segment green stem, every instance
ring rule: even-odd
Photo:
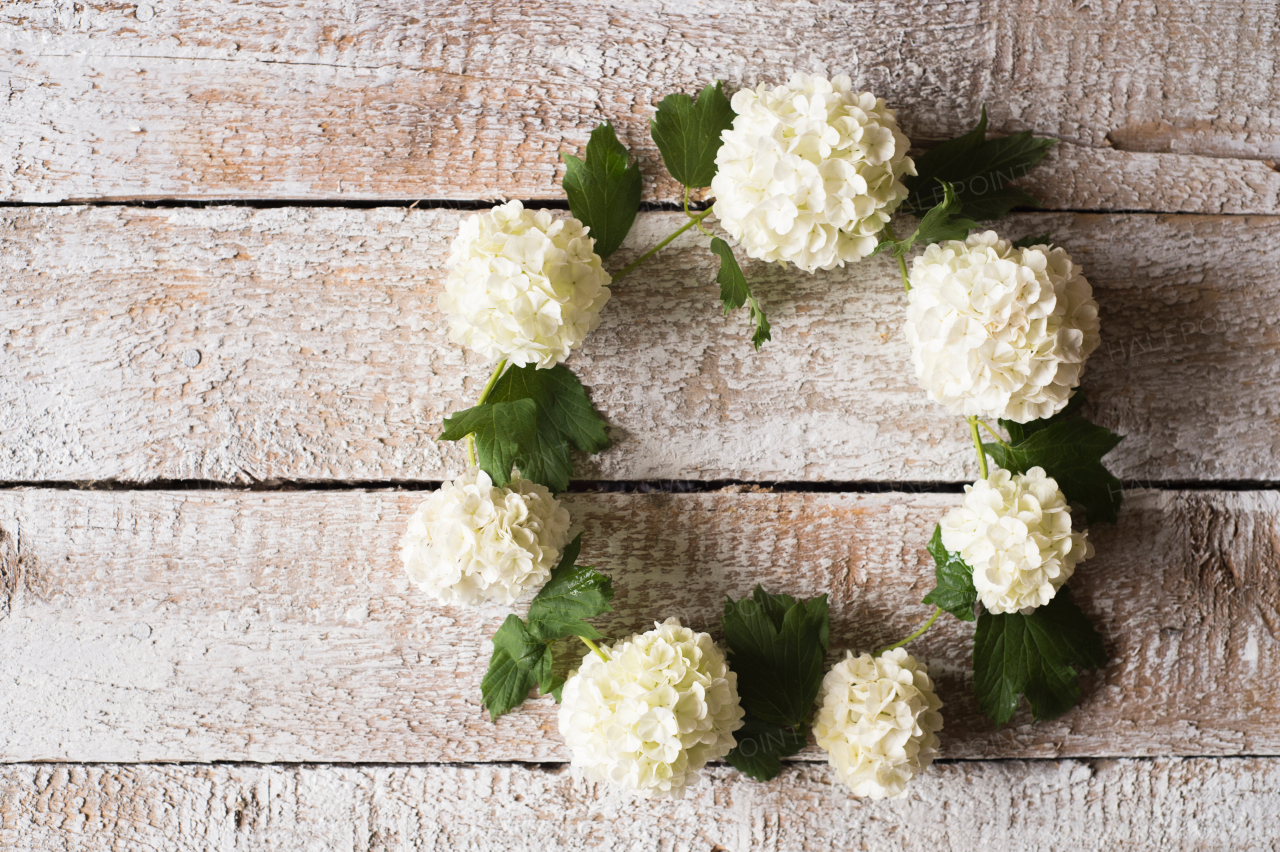
[[[480,405],[484,403],[507,365],[507,359],[499,361],[482,391],[475,405]],[[466,436],[466,450],[469,466],[473,468],[477,464],[474,432]]]
[[[700,224],[703,219],[712,213],[711,208],[699,214],[690,214],[690,221],[669,235],[634,261],[626,266],[612,277],[611,285],[615,285],[621,279],[645,262],[651,257],[686,231],[695,226]]]
[[[925,624],[917,630],[905,638],[896,643],[876,651],[872,656],[878,656],[888,651],[902,647],[924,634],[934,623],[942,612],[941,608],[935,608],[934,612]]]
[[[970,416],[968,420],[975,449],[978,455],[981,478],[985,480],[988,476],[988,469],[986,455],[982,445],[978,425],[979,421],[976,416]]]
[[[703,227],[701,223],[701,219],[695,219],[695,215],[689,210],[689,187],[684,187],[683,200],[684,211],[690,219],[694,219],[700,232],[709,237],[714,237],[714,235]]]
[[[610,658],[604,651],[591,640],[580,636],[581,641],[585,643],[602,661],[609,662]]]
[[[1009,444],[989,425],[984,420],[978,420],[979,424],[1000,444],[1007,449],[1010,448]]]
[[[898,265],[904,286],[905,291],[909,293],[911,289],[908,272],[904,257],[893,252]],[[890,224],[886,223],[883,229],[890,240],[897,240],[896,236]]]

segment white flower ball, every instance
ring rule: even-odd
[[[1035,467],[1020,475],[997,469],[984,479],[967,486],[963,505],[949,513],[941,522],[941,541],[946,550],[961,557],[973,570],[973,584],[985,609],[994,613],[1027,612],[1050,601],[1062,585],[1072,576],[1077,564],[1093,556],[1093,547],[1083,532],[1073,532],[1070,506],[1053,478],[1047,477],[1043,468]]]
[[[932,244],[913,262],[905,333],[911,345],[916,377],[931,397],[956,415],[1003,418],[1020,423],[1051,416],[1065,407],[1079,381],[1087,358],[1099,344],[1098,308],[1087,280],[1065,251],[1044,246],[1016,248],[990,231],[970,235],[967,240]]]
[[[445,604],[478,604],[489,599],[510,605],[526,590],[538,588],[548,580],[569,539],[570,516],[545,486],[525,480],[514,472],[507,488],[494,487],[489,475],[475,466],[451,482],[446,482],[416,509],[401,542],[405,570],[410,580]]]
[[[698,779],[700,770],[708,761],[722,758],[737,745],[733,733],[743,725],[735,674],[728,669],[724,655],[708,635],[682,627],[674,617],[648,631],[618,642],[607,651],[609,662],[587,653],[580,668],[569,677],[563,689],[558,725],[572,753],[572,765],[591,781],[608,781],[644,797],[681,796],[685,787]]]
[[[875,799],[904,797],[908,782],[932,763],[938,753],[938,732],[944,724],[939,709],[944,705],[937,697],[925,667],[900,647],[875,657],[865,653],[856,657],[851,652],[825,675],[819,696],[819,709],[813,728],[817,744],[828,753],[828,760],[855,796],[868,796]]]
[[[787,85],[770,88],[765,85],[737,92],[730,101],[737,115],[730,130],[723,132],[712,189],[715,197],[714,212],[724,228],[756,259],[791,262],[806,272],[833,268],[869,255],[876,247],[879,233],[908,193],[899,178],[916,173],[913,161],[905,155],[910,145],[885,101],[867,93],[855,93],[848,75],[831,79],[796,72]]]
[[[451,247],[450,270],[438,304],[448,316],[451,339],[492,360],[505,359],[520,367],[532,363],[547,369],[565,360],[600,323],[600,311],[610,297],[609,278],[586,227],[574,217],[555,219],[548,210],[528,211],[516,200],[464,219]]]

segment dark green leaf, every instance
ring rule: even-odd
[[[964,240],[972,227],[977,223],[961,215],[961,206],[950,184],[942,183],[944,197],[940,203],[926,212],[916,230],[906,238],[898,239],[883,237],[872,254],[876,254],[889,248],[896,257],[904,257],[916,242],[927,244],[950,240]]]
[[[805,747],[808,738],[804,729],[794,730],[766,722],[747,716],[744,720],[744,726],[734,734],[738,744],[726,757],[727,761],[738,770],[757,781],[769,781],[781,771],[781,760],[794,755]]]
[[[1106,653],[1100,636],[1072,600],[1068,588],[1062,587],[1050,602],[1027,615],[983,613],[979,618],[974,640],[973,661],[975,691],[981,710],[1001,726],[1015,714],[1018,694],[1025,695],[1036,719],[1054,718],[1074,706],[1079,697],[1078,669],[1103,667],[1107,661]]]
[[[538,416],[537,407],[531,399],[517,399],[478,405],[445,418],[441,440],[457,441],[465,439],[468,434],[475,434],[479,466],[489,475],[495,485],[502,487],[508,484],[512,467],[521,451],[535,440],[535,427]]]
[[[1001,419],[997,422],[1007,432],[1011,444],[1018,444],[1024,441],[1030,435],[1054,424],[1078,415],[1086,400],[1084,391],[1077,389],[1066,405],[1061,411],[1049,418],[1033,420],[1023,424]]]
[[[934,605],[965,621],[973,621],[975,617],[974,607],[977,600],[977,594],[973,583],[972,568],[965,563],[959,555],[948,552],[942,544],[940,525],[937,525],[927,550],[934,558],[936,565],[935,574],[936,586],[921,602]]]
[[[590,234],[595,240],[595,250],[603,259],[613,253],[623,241],[633,224],[641,198],[641,177],[638,163],[633,163],[625,147],[618,141],[611,125],[606,123],[594,128],[587,145],[585,162],[572,155],[565,154],[566,169],[563,184],[573,215],[590,228]]]
[[[1053,241],[1051,234],[1047,233],[1039,236],[1029,236],[1015,241],[1011,244],[1015,248],[1031,248],[1042,245],[1051,245]]]
[[[543,484],[554,492],[565,491],[572,472],[571,446],[588,453],[598,452],[609,445],[605,423],[592,406],[582,385],[570,370],[562,364],[545,371],[531,365],[509,368],[496,382],[488,398],[494,402],[532,401],[536,407],[534,428],[519,446],[514,464],[525,478]]]
[[[735,116],[729,101],[723,93],[721,82],[703,88],[695,102],[689,95],[681,93],[668,95],[659,103],[656,114],[651,122],[651,134],[662,156],[664,164],[671,175],[684,186],[691,188],[709,187],[716,173],[715,157],[722,143],[721,134],[731,127]]]
[[[552,571],[551,577],[531,603],[528,615],[530,630],[542,642],[551,642],[569,636],[579,636],[594,640],[602,637],[600,632],[583,620],[612,610],[610,603],[614,595],[611,580],[590,567],[574,564],[580,552],[581,540],[580,534],[565,549],[559,565]]]
[[[493,721],[524,701],[530,690],[540,678],[549,676],[551,656],[546,645],[531,635],[525,624],[518,616],[509,615],[493,638],[494,649],[488,670],[481,682],[482,696]]]
[[[751,294],[742,271],[729,245],[722,239],[717,237],[712,239],[709,249],[721,259],[717,280],[721,288],[720,296],[726,315],[745,304],[749,306],[751,319],[754,325],[753,342],[756,351],[767,341],[771,339],[771,327],[756,298]]]
[[[915,160],[917,175],[904,177],[903,182],[911,193],[904,208],[918,216],[939,202],[938,182],[953,183],[964,215],[977,220],[1000,219],[1016,206],[1039,206],[1035,199],[1011,183],[1024,176],[1043,159],[1056,140],[1036,137],[1028,131],[990,140],[986,140],[987,117],[984,106],[979,123],[968,133],[937,146]]]
[[[739,692],[743,709],[761,721],[785,727],[798,727],[810,713],[821,683],[829,639],[827,595],[797,602],[788,596],[771,596],[758,585],[750,599],[726,600],[722,625],[729,652],[730,667],[738,674]]]
[[[984,449],[1000,467],[1016,473],[1024,473],[1031,468],[1040,467],[1057,482],[1058,486],[1069,501],[1082,504],[1085,508],[1088,523],[1115,522],[1122,497],[1121,482],[1105,468],[1100,460],[1124,438],[1079,416],[1053,422],[1043,427],[1036,427],[1022,440],[1008,446],[997,443],[983,444]]]

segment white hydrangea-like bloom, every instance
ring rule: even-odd
[[[942,727],[941,702],[937,697],[925,666],[899,647],[875,657],[866,653],[855,657],[851,651],[825,675],[819,695],[819,709],[813,728],[817,744],[828,753],[828,760],[855,795],[876,799],[904,797],[908,782],[932,763],[938,753],[938,732]]]
[[[1099,343],[1098,308],[1087,280],[1064,250],[1043,245],[1019,249],[991,232],[971,234],[967,240],[931,244],[913,263],[909,278],[911,286],[905,329],[919,385],[950,412],[966,416],[997,417],[1021,423],[1051,416],[1065,407],[1079,381],[1087,359]]]
[[[1071,577],[1078,563],[1093,556],[1093,547],[1083,532],[1073,531],[1070,506],[1053,478],[1048,477],[1042,468],[1035,467],[1020,475],[997,469],[986,478],[966,487],[963,505],[950,512],[941,522],[941,542],[948,552],[959,555],[973,570],[973,582],[983,606],[992,613],[1026,612],[1049,602],[1064,583]]]
[[[590,780],[611,782],[644,797],[681,796],[708,761],[722,758],[737,745],[733,732],[741,727],[744,714],[739,702],[736,674],[728,669],[725,657],[709,636],[683,627],[674,617],[645,633],[634,635],[611,646],[608,662],[590,652],[564,685],[558,725],[572,752],[572,765]]]
[[[450,268],[439,304],[448,317],[451,339],[492,360],[507,359],[518,367],[533,363],[547,369],[565,360],[600,323],[600,311],[610,298],[609,278],[586,227],[574,217],[554,218],[548,210],[528,211],[517,200],[465,218],[451,247]]]
[[[570,516],[545,486],[523,479],[514,472],[507,488],[494,487],[489,475],[475,466],[453,481],[444,483],[413,514],[401,542],[405,571],[411,581],[443,603],[475,605],[488,599],[510,605],[526,590],[538,588],[546,582],[569,540]]]
[[[715,197],[714,212],[724,228],[756,259],[791,262],[806,272],[833,268],[869,255],[876,247],[879,233],[908,193],[900,178],[916,173],[913,161],[905,155],[910,145],[885,101],[867,93],[855,93],[849,76],[841,75],[831,79],[796,72],[785,86],[770,88],[764,84],[735,93],[730,103],[737,115],[730,130],[723,132],[712,189]]]

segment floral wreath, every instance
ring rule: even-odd
[[[583,160],[566,154],[563,183],[572,216],[527,210],[516,200],[466,218],[453,242],[441,304],[454,341],[497,363],[474,406],[445,418],[441,440],[465,441],[469,469],[431,494],[412,516],[402,543],[405,572],[418,587],[446,604],[512,603],[536,589],[525,618],[509,614],[497,632],[481,694],[493,720],[519,706],[534,688],[559,702],[558,724],[578,772],[646,796],[680,795],[710,760],[724,759],[755,780],[768,781],[813,737],[855,796],[896,797],[937,757],[942,706],[924,664],[904,650],[945,612],[975,625],[972,683],[979,706],[999,726],[1009,721],[1024,695],[1036,720],[1061,715],[1079,699],[1078,670],[1106,665],[1104,644],[1063,585],[1093,552],[1081,522],[1114,522],[1121,497],[1119,483],[1100,462],[1121,438],[1081,417],[1078,385],[1087,358],[1099,343],[1097,304],[1079,266],[1047,236],[1011,242],[975,226],[1037,201],[1011,183],[1043,159],[1053,141],[1023,133],[987,140],[985,110],[973,130],[910,159],[909,142],[883,99],[853,90],[851,80],[796,73],[785,86],[745,89],[727,100],[719,82],[693,96],[673,93],[659,104],[650,129],[668,173],[683,186],[686,223],[611,276],[603,266],[630,231],[641,201],[641,172],[607,122],[593,130]],[[565,361],[599,323],[613,286],[683,233],[697,227],[720,262],[717,278],[724,311],[748,307],[756,350],[772,337],[768,320],[727,242],[704,225],[711,215],[749,257],[814,272],[889,252],[897,261],[907,298],[905,329],[916,377],[931,399],[967,421],[982,474],[938,525],[927,548],[936,563],[936,587],[922,600],[937,607],[923,627],[885,649],[846,656],[824,674],[829,642],[827,595],[802,600],[756,587],[751,598],[724,602],[723,645],[671,618],[642,633],[610,642],[587,620],[611,610],[611,579],[577,563],[582,537],[569,539],[570,516],[553,495],[569,487],[573,449],[596,454],[609,445],[605,424]],[[910,235],[898,239],[889,220],[900,209],[919,218]],[[715,204],[701,211],[690,206],[690,191],[710,188]],[[575,636],[589,649],[581,659],[569,650]],[[908,268],[906,256],[918,242],[925,247]]]

